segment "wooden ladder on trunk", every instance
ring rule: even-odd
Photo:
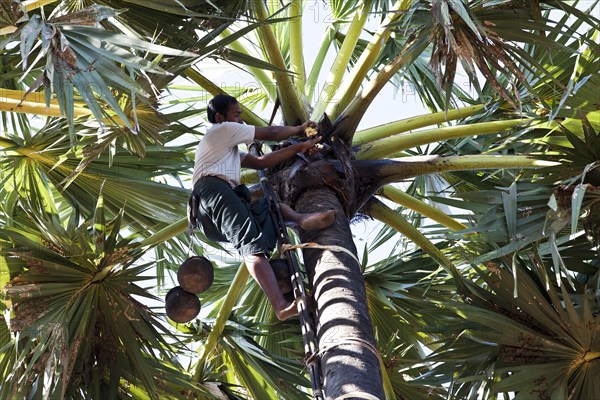
[[[304,362],[309,372],[314,400],[324,400],[322,389],[321,376],[319,358],[314,355],[318,354],[318,348],[313,317],[306,304],[307,297],[301,275],[297,255],[294,251],[287,251],[283,250],[284,245],[291,245],[291,241],[279,206],[279,198],[272,188],[264,170],[258,170],[259,179],[266,200],[277,232],[278,249],[280,254],[284,255],[287,262],[294,294],[297,304],[303,339],[305,356]],[[255,141],[249,147],[250,152],[256,156],[262,155],[261,143]]]

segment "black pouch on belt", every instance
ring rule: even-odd
[[[197,194],[192,193],[188,202],[187,212],[188,214],[188,224],[190,231],[190,235],[193,234],[193,229],[196,228],[202,231],[207,238],[214,241],[222,242],[226,242],[227,238],[217,229],[210,218],[202,213],[199,207],[200,202]]]

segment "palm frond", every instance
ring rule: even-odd
[[[453,396],[464,397],[476,390],[492,395],[501,392],[519,392],[521,396],[537,396],[536,393],[544,393],[550,396],[584,398],[597,389],[597,383],[587,374],[595,372],[598,354],[597,303],[581,289],[570,293],[564,288],[558,289],[553,285],[547,288],[540,269],[530,266],[529,274],[522,268],[523,264],[535,260],[525,258],[520,261],[516,281],[507,269],[491,262],[487,266],[488,270],[481,270],[477,273],[485,281],[485,288],[472,286],[473,294],[466,303],[447,304],[449,311],[457,312],[458,319],[450,318],[445,326],[448,334],[452,333],[441,348],[430,356],[431,361],[446,361],[432,371],[437,375],[444,375],[453,382],[451,392]],[[513,297],[517,284],[519,296]]]
[[[79,396],[82,384],[88,386],[88,395],[94,398],[95,390],[123,378],[135,385],[145,387],[152,398],[157,398],[161,390],[152,371],[162,368],[164,380],[194,390],[182,377],[181,367],[161,361],[158,357],[168,360],[173,358],[167,339],[169,335],[154,312],[145,304],[157,299],[138,284],[149,279],[143,275],[152,265],[135,263],[142,254],[128,239],[121,238],[119,233],[121,216],[111,221],[103,220],[102,201],[98,201],[95,224],[85,222],[79,226],[70,225],[66,230],[57,220],[55,214],[37,215],[33,218],[45,234],[39,234],[34,226],[2,229],[2,236],[12,241],[12,248],[5,248],[3,256],[20,260],[21,272],[13,271],[7,294],[12,302],[11,330],[20,332],[21,346],[7,351],[14,351],[20,367],[3,377],[3,398],[36,394],[41,395]],[[39,381],[46,373],[53,377],[46,385]]]

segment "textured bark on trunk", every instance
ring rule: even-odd
[[[383,399],[384,395],[380,367],[369,313],[363,277],[360,266],[353,257],[343,252],[306,249],[303,254],[316,305],[318,346],[321,352],[321,364],[324,390],[326,399],[335,399],[341,396],[354,394],[358,398],[365,397],[360,394],[369,394],[379,399]],[[295,207],[298,212],[313,212],[334,209],[338,212],[334,225],[325,230],[314,232],[300,232],[302,242],[315,242],[321,245],[332,245],[346,248],[356,255],[356,250],[344,208],[333,191],[328,188],[314,188],[301,195],[296,202]]]

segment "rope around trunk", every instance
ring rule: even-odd
[[[313,242],[309,242],[307,243],[302,243],[294,245],[286,244],[282,244],[281,249],[282,253],[290,250],[310,248],[317,249],[327,250],[335,252],[343,252],[347,254],[353,258],[360,267],[361,263],[357,257],[349,250],[343,247],[335,245],[321,245],[317,243]]]

